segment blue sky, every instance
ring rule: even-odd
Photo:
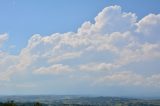
[[[71,0],[66,1],[62,0],[40,0],[42,1],[32,0],[25,1],[19,0],[0,0],[0,79],[0,94],[71,94],[117,96],[141,96],[150,97],[159,96],[160,80],[160,53],[160,39],[159,35],[160,19],[160,0],[143,0],[139,1],[131,0],[83,0],[79,1]]]

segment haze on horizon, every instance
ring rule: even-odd
[[[120,0],[106,0],[100,1],[96,0],[78,1],[71,0],[67,1],[59,0],[36,1],[6,0],[2,0],[0,3],[0,60],[0,95],[37,95],[41,94],[58,95],[90,95],[140,97],[160,97],[160,29],[160,0],[143,0],[139,1],[127,0],[122,1]]]

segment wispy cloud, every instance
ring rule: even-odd
[[[0,34],[0,48],[2,46],[4,42],[8,39],[8,34],[6,33],[2,34]]]

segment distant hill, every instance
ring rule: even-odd
[[[84,96],[60,95],[34,95],[30,96],[0,96],[0,106],[156,106],[160,106],[160,99],[137,99],[131,98],[113,97],[98,97]],[[14,105],[13,104],[14,102]]]

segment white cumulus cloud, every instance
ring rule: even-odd
[[[159,85],[159,80],[160,76],[156,75],[144,76],[138,73],[133,72],[125,72],[120,70],[124,69],[128,65],[132,63],[140,63],[154,61],[154,60],[159,62],[160,58],[160,42],[159,35],[160,15],[150,14],[138,21],[136,14],[130,12],[128,13],[123,12],[120,6],[116,6],[105,7],[95,18],[95,22],[93,23],[89,21],[83,23],[80,28],[78,28],[77,32],[55,33],[51,35],[45,36],[38,34],[33,35],[28,41],[28,44],[16,55],[12,55],[3,51],[0,51],[0,71],[0,81],[10,80],[14,76],[24,72],[29,76],[48,74],[55,75],[60,74],[64,74],[69,72],[72,76],[87,73],[99,73],[103,72],[107,76],[102,75],[97,83],[104,83],[109,82],[126,84],[139,85],[144,83],[148,81],[149,85]],[[5,34],[0,36],[0,47],[4,42],[9,36]],[[88,75],[96,79],[97,76]],[[108,72],[112,72],[113,70],[114,74],[108,74]],[[160,70],[158,68],[155,70]]]

